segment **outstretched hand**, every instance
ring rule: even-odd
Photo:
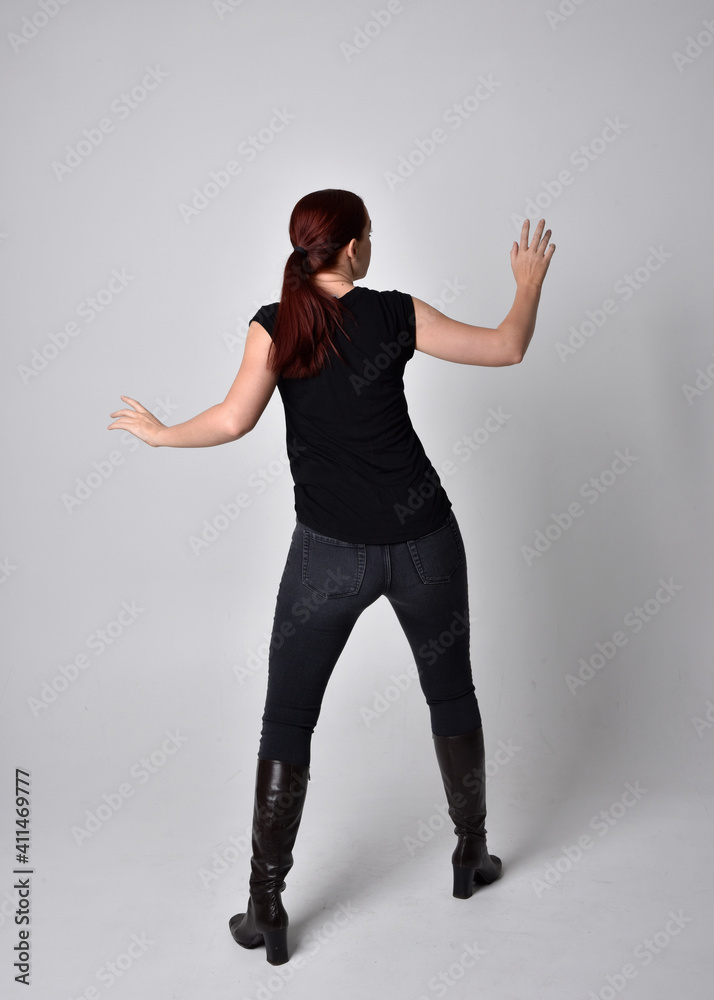
[[[131,408],[120,409],[110,414],[111,417],[116,418],[112,424],[108,425],[108,429],[120,429],[127,430],[152,447],[159,447],[158,436],[160,430],[166,426],[141,404],[127,395],[119,398],[130,404]]]
[[[527,218],[522,225],[520,244],[514,241],[510,254],[512,268],[517,284],[528,284],[540,287],[546,275],[550,261],[555,251],[555,244],[547,244],[553,232],[549,229],[544,233],[545,220],[541,218],[536,227],[529,247],[528,239],[530,222]]]

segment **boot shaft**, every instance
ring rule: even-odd
[[[282,761],[266,760],[259,758],[257,763],[252,834],[253,853],[251,858],[250,893],[256,926],[260,930],[287,926],[287,917],[280,896],[285,886],[284,880],[293,865],[293,849],[301,821],[309,776],[309,766]]]
[[[485,836],[486,796],[485,754],[482,726],[466,734],[450,737],[432,735],[438,763],[447,798],[449,813],[455,825],[455,832]]]

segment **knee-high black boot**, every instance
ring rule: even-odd
[[[246,912],[234,915],[229,922],[230,931],[235,941],[246,948],[253,948],[265,942],[267,962],[278,966],[288,961],[287,937],[288,917],[279,894],[285,889],[284,879],[293,865],[292,851],[299,828],[309,776],[309,766],[259,758],[257,765],[252,834],[253,855],[251,861],[250,896]]]
[[[480,727],[466,734],[452,737],[432,736],[449,807],[449,814],[455,825],[457,844],[452,856],[454,880],[453,895],[458,898],[470,898],[476,882],[490,883],[499,878],[502,872],[501,859],[487,853],[485,820],[486,816],[485,788],[486,782],[483,731]]]

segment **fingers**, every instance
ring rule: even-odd
[[[131,409],[125,408],[115,411],[109,415],[112,417],[136,417],[141,413],[149,415],[149,411],[141,404],[137,401],[127,396],[120,396],[121,399],[130,404],[133,408]]]
[[[548,242],[552,234],[551,230],[547,230],[543,235],[540,243],[537,249],[543,252],[547,249]]]
[[[543,237],[543,230],[545,223],[544,219],[539,220],[534,231],[533,238],[529,247],[529,236],[530,220],[526,219],[523,223],[521,232],[520,249],[525,252],[529,249],[537,250]],[[550,237],[550,230],[548,230],[547,237]]]
[[[520,250],[527,251],[528,247],[528,236],[529,232],[530,220],[526,219],[523,224],[522,227],[520,245]]]
[[[530,220],[526,219],[523,223],[521,233],[520,245],[513,244],[512,253],[517,249],[525,252],[530,249],[532,252],[545,251],[548,245],[548,241],[552,235],[552,230],[543,231],[545,226],[545,219],[539,220],[534,231],[532,240],[529,246],[529,236]]]
[[[534,232],[530,249],[537,253],[542,239],[545,223],[545,219],[540,219]]]
[[[149,411],[141,404],[137,401],[127,396],[120,396],[120,398],[125,401],[129,402],[134,408],[140,412],[148,413]]]

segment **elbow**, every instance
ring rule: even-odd
[[[518,364],[524,359],[525,349],[522,338],[517,331],[500,323],[498,329],[500,335],[499,346],[499,354],[502,359],[500,363],[503,367]]]
[[[229,409],[223,403],[223,410],[221,413],[221,422],[222,430],[227,442],[235,441],[243,437],[251,431],[255,426],[257,419],[253,420],[250,414]]]
[[[240,421],[234,417],[226,420],[224,424],[224,430],[227,440],[232,442],[238,440],[243,437],[252,430],[254,425],[249,425],[244,421]]]
[[[504,367],[520,364],[523,358],[525,352],[514,346],[504,347],[498,353],[498,358],[492,363]]]
[[[241,425],[235,425],[230,431],[231,436],[230,440],[233,441],[238,440],[248,434],[253,428],[253,426]]]
[[[508,354],[509,360],[507,363],[511,365],[516,365],[522,362],[529,344],[520,343],[516,343],[509,346]]]

